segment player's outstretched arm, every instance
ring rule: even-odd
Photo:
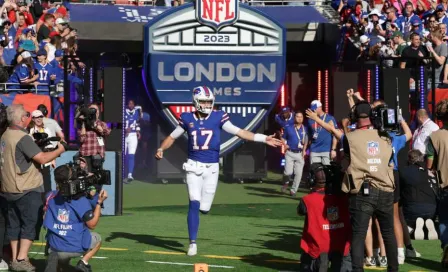
[[[166,138],[164,140],[161,145],[157,150],[155,157],[159,160],[163,158],[163,152],[169,148],[170,148],[177,138],[181,136],[185,131],[181,126],[177,126],[175,130]]]
[[[317,114],[309,109],[306,110],[306,115],[309,119],[313,120],[323,128],[331,133],[339,140],[342,138],[343,133],[337,129],[332,125],[323,121],[323,120],[319,118]]]

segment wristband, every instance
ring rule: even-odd
[[[157,152],[163,152],[163,150],[164,149],[161,148],[157,149]]]
[[[252,139],[256,142],[266,143],[267,136],[263,134],[257,134],[259,133],[255,134],[254,135],[254,139]]]
[[[101,204],[98,200],[96,204],[101,206],[102,204],[102,202]]]

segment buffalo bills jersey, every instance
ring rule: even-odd
[[[30,73],[28,69],[27,65],[23,64],[16,66],[13,73],[9,78],[7,82],[8,83],[17,83],[15,84],[10,84],[6,85],[7,89],[11,90],[20,89],[21,85],[20,87],[21,82],[22,82],[29,79],[30,77]]]
[[[295,113],[293,112],[291,112],[291,114],[289,118],[285,120],[281,115],[282,114],[276,114],[275,117],[275,121],[282,127],[280,128],[284,128],[291,125],[294,125],[294,119]]]
[[[42,84],[46,84],[50,85],[50,78],[52,74],[56,74],[52,65],[48,63],[43,64],[36,62],[34,65],[34,66],[37,71],[38,75],[38,79],[37,81]],[[41,87],[48,88],[48,86],[47,86],[43,86]]]
[[[85,252],[90,248],[91,240],[91,234],[85,223],[86,219],[90,219],[87,217],[93,217],[92,206],[88,199],[84,197],[77,199],[73,199],[69,202],[59,195],[57,191],[52,191],[47,195],[48,205],[43,224],[48,231],[47,234],[47,238],[50,248],[56,251],[67,252]]]
[[[219,159],[221,139],[220,140],[221,129],[225,122],[229,121],[229,115],[223,111],[219,110],[214,110],[204,119],[199,119],[195,113],[182,113],[179,120],[179,124],[188,134],[188,157],[189,159],[204,163],[218,163]]]
[[[126,109],[125,117],[126,129],[130,128],[130,133],[140,131],[139,121],[140,117],[140,111],[136,109],[132,110]]]

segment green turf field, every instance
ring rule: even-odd
[[[124,215],[119,217],[103,217],[96,231],[102,235],[104,248],[97,255],[103,259],[95,259],[91,261],[94,271],[114,271],[118,272],[133,271],[176,272],[193,271],[191,264],[203,262],[217,267],[211,267],[209,271],[235,271],[252,272],[275,271],[299,271],[299,243],[304,220],[296,215],[297,199],[280,193],[278,183],[268,180],[263,183],[234,184],[220,183],[211,212],[207,216],[202,216],[198,238],[198,256],[190,257],[184,255],[189,244],[186,221],[188,199],[185,184],[149,184],[135,181],[124,187]],[[400,271],[441,271],[439,264],[441,253],[438,241],[415,241],[414,246],[423,256],[419,259],[407,259],[406,264],[400,267]],[[38,244],[33,247],[31,256],[41,272],[45,266],[42,254],[44,248]]]

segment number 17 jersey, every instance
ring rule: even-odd
[[[188,157],[189,159],[204,163],[219,163],[220,146],[221,142],[220,137],[222,127],[225,122],[229,121],[229,117],[228,114],[221,110],[217,110],[211,112],[205,119],[199,119],[195,113],[182,113],[179,120],[179,125],[188,133]]]

